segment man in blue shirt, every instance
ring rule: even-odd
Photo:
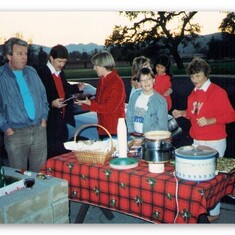
[[[11,38],[4,43],[5,55],[7,61],[4,65],[0,67],[0,127],[4,134],[4,142],[9,162],[9,166],[15,168],[39,172],[42,165],[46,162],[47,156],[46,124],[49,110],[45,88],[35,69],[31,66],[27,66],[27,60],[28,46],[27,42],[18,38]]]

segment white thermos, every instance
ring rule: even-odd
[[[126,125],[125,120],[124,118],[120,118],[118,119],[117,132],[118,145],[119,157],[122,158],[126,158],[127,156],[127,129]]]

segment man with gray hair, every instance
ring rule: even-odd
[[[4,133],[4,142],[9,162],[9,166],[23,170],[29,170],[35,172],[39,172],[42,165],[46,162],[47,156],[46,124],[49,110],[45,88],[35,69],[31,66],[27,66],[27,61],[28,45],[26,41],[13,37],[6,41],[4,45],[6,63],[0,67],[0,128]]]

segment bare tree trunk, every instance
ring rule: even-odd
[[[184,69],[185,68],[183,62],[183,61],[179,54],[177,49],[172,49],[171,52],[175,61],[177,65],[178,69]]]

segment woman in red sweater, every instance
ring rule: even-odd
[[[117,136],[117,126],[119,118],[125,118],[125,104],[126,96],[124,84],[122,79],[114,68],[115,66],[115,62],[112,55],[106,51],[101,51],[92,57],[91,61],[97,74],[100,78],[97,86],[97,90],[96,95],[94,100],[89,100],[87,97],[86,100],[79,100],[75,101],[76,104],[81,105],[83,110],[89,110],[97,113],[98,120],[98,124],[106,128],[112,136]],[[106,132],[102,129],[98,128],[99,139],[103,139],[108,136]]]
[[[188,98],[187,105],[187,110],[173,110],[172,114],[176,118],[180,117],[184,117],[190,120],[191,124],[190,135],[193,139],[194,144],[198,145],[202,145],[210,147],[218,151],[219,157],[223,157],[226,149],[226,139],[227,135],[226,130],[226,124],[230,123],[235,121],[235,112],[230,102],[227,94],[225,90],[210,81],[209,76],[210,72],[210,67],[203,59],[196,57],[191,62],[188,67],[188,73],[195,87],[191,93]],[[219,218],[220,208],[220,203],[218,203],[214,209],[210,211],[209,221]]]
[[[154,89],[160,94],[167,100],[168,108],[169,111],[172,107],[172,102],[170,94],[172,93],[172,88],[171,90],[172,85],[171,81],[172,77],[170,60],[169,60],[168,56],[164,55],[160,55],[157,59],[154,65],[153,71],[155,72],[156,76],[155,75],[155,80]]]

